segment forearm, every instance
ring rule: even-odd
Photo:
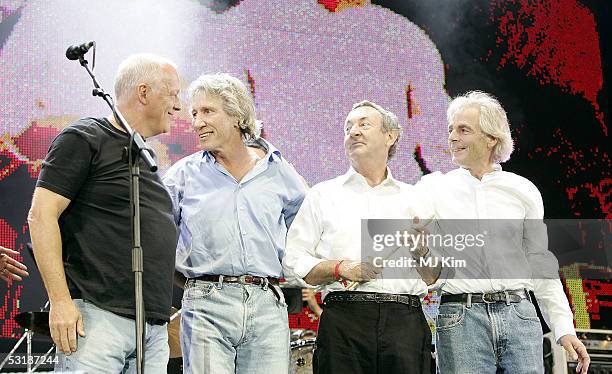
[[[304,281],[309,284],[314,286],[318,285],[331,283],[336,280],[335,273],[335,269],[338,261],[332,260],[330,261],[323,261],[318,264],[304,277]]]
[[[441,269],[440,263],[434,267],[424,266],[419,266],[415,268],[423,280],[428,286],[434,284],[438,279],[440,275]]]
[[[437,259],[433,255],[430,249],[426,247],[423,247],[413,252],[413,258],[417,263],[416,269],[422,279],[428,286],[435,283],[440,276],[441,270],[441,266],[440,261],[436,261]]]
[[[312,302],[308,302],[308,306],[311,311],[318,317],[320,317],[323,311],[320,305],[315,300]]]
[[[28,218],[33,248],[38,267],[41,275],[51,303],[66,301],[71,299],[66,280],[62,257],[62,249],[61,236],[58,221],[53,217],[46,217],[31,213]]]

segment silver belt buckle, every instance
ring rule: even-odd
[[[482,299],[485,304],[491,304],[495,303],[495,300],[489,301],[487,301],[487,295],[493,295],[491,294],[482,293]]]

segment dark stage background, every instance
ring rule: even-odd
[[[11,318],[20,311],[35,310],[46,302],[46,294],[25,245],[28,241],[27,212],[42,159],[52,139],[65,125],[82,116],[107,115],[103,102],[91,96],[90,81],[80,66],[63,58],[66,46],[94,39],[98,43],[96,70],[103,86],[110,90],[117,63],[131,53],[148,51],[164,55],[176,61],[186,85],[203,72],[227,71],[242,78],[251,88],[267,136],[311,185],[345,172],[347,167],[342,148],[342,122],[352,103],[367,98],[395,111],[405,129],[397,155],[390,165],[394,176],[411,184],[430,171],[453,169],[446,147],[445,109],[450,97],[477,88],[497,95],[508,113],[517,149],[503,168],[531,179],[542,193],[547,218],[611,218],[611,187],[609,82],[610,76],[610,4],[602,0],[434,0],[412,1],[307,0],[301,1],[248,0],[240,1],[76,1],[0,1],[0,245],[19,250],[32,275],[22,283],[0,284],[0,335],[8,344],[23,333]],[[609,279],[611,251],[607,243],[606,263],[561,263],[566,289],[576,313],[577,328],[612,328],[612,286]],[[171,132],[148,141],[156,149],[163,173],[174,161],[198,150],[185,105]],[[309,327],[313,319],[303,313],[292,319],[293,327]],[[427,312],[434,315],[436,295],[430,295]]]

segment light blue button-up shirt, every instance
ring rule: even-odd
[[[281,262],[284,255],[286,234],[304,198],[307,187],[301,177],[273,145],[260,138],[259,144],[267,150],[266,156],[258,161],[254,167],[238,182],[208,151],[201,151],[182,159],[172,166],[162,178],[174,202],[174,214],[180,233],[177,249],[176,269],[188,278],[209,274],[238,275],[246,274],[259,276],[280,277],[282,272]]]

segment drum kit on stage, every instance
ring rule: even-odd
[[[48,359],[53,357],[54,344],[43,356],[38,355],[32,356],[32,340],[34,333],[44,335],[49,337],[51,336],[48,323],[49,317],[49,313],[45,311],[38,311],[36,312],[25,312],[15,315],[14,319],[19,325],[25,329],[25,333],[18,341],[13,348],[0,363],[0,370],[2,370],[7,363],[11,361],[11,358],[24,341],[26,342],[26,354],[22,360],[26,367],[26,373],[33,373],[40,365],[54,361]],[[47,301],[45,308],[49,305]]]
[[[289,372],[291,374],[313,374],[313,356],[315,348],[316,338],[316,331],[296,329],[291,331],[291,337],[290,344],[291,352]]]

